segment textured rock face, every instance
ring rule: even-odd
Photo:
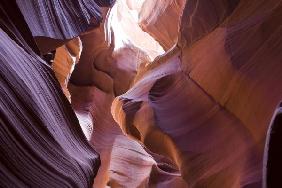
[[[97,4],[90,0],[72,1],[54,0],[56,1],[46,0],[48,1],[38,0],[24,1],[16,0],[17,4],[21,11],[31,31],[33,36],[38,36],[47,37],[55,39],[68,39],[73,38],[83,32],[90,27],[94,27],[98,25],[102,20],[100,8]],[[93,25],[88,25],[91,23]]]
[[[132,188],[139,187],[184,188],[188,187],[229,188],[257,188],[262,187],[277,188],[282,186],[279,174],[281,164],[281,118],[282,80],[282,33],[281,29],[282,5],[280,0],[252,0],[248,1],[236,0],[175,0],[137,1],[133,0],[119,1],[119,6],[108,9],[113,6],[114,1],[86,0],[73,1],[55,0],[42,1],[38,0],[27,1],[13,0],[8,2],[4,1],[0,3],[0,140],[0,178],[2,187],[124,187]],[[107,28],[114,10],[121,28],[125,30],[128,38],[138,38],[133,42],[116,49],[115,39],[119,34],[116,28]],[[150,56],[157,53],[157,45],[144,44],[139,29],[132,16],[139,11],[139,25],[157,41],[166,52],[151,62]],[[112,43],[106,42],[107,37],[112,38]],[[105,38],[105,28],[110,31]],[[43,53],[47,63],[40,58]],[[125,13],[132,12],[131,18]]]
[[[86,187],[90,186],[99,166],[99,156],[87,142],[80,128],[77,120],[71,108],[60,89],[60,87],[50,69],[38,56],[26,52],[7,36],[5,32],[1,30],[1,78],[1,136],[1,186],[6,187],[36,187],[40,186],[49,187]]]
[[[281,16],[281,3],[276,1],[236,1],[187,1],[181,21],[180,36],[177,47],[166,55],[149,66],[139,75],[132,88],[125,94],[115,99],[112,108],[113,116],[125,133],[134,137],[154,152],[170,157],[181,170],[182,175],[188,184],[193,187],[238,187],[251,186],[260,187],[263,150],[265,139],[266,131],[275,107],[281,99],[282,88],[278,85],[281,81],[281,42],[281,25],[277,23]]]
[[[26,1],[16,0],[17,4],[21,11],[31,31],[42,54],[44,54],[64,44],[66,41],[78,36],[81,33],[94,28],[102,21],[102,17],[101,13],[100,8],[93,0],[69,1],[61,0],[36,0]]]
[[[148,32],[151,35],[160,43],[165,50],[167,50],[174,46],[177,42],[179,30],[180,20],[182,13],[186,0],[165,0],[167,1],[159,0],[152,1],[150,0],[145,0],[144,4],[143,4],[139,15],[139,19],[140,25],[144,31]]]
[[[219,27],[214,28],[214,30],[197,42],[185,42],[187,46],[193,45],[193,47],[186,47],[183,51],[182,61],[184,62],[183,68],[188,75],[196,82],[215,100],[242,121],[248,129],[256,142],[262,143],[265,137],[266,130],[276,106],[281,99],[281,87],[276,87],[273,91],[272,86],[281,82],[281,59],[279,52],[281,48],[280,25],[274,23],[281,18],[281,4],[274,1],[263,1],[246,3],[240,1],[234,8],[233,1],[228,7],[232,6],[233,11],[224,19],[218,21]],[[206,47],[207,42],[210,47]]]
[[[0,21],[1,25],[0,34],[1,41],[0,48],[0,105],[0,138],[1,142],[0,149],[1,153],[0,160],[0,173],[1,187],[91,187],[100,164],[99,155],[87,141],[80,127],[77,119],[69,103],[65,97],[55,76],[50,66],[37,55],[40,53],[32,36],[38,31],[41,36],[48,37],[57,37],[54,35],[49,35],[47,31],[52,31],[51,25],[45,25],[41,22],[48,23],[54,18],[50,15],[46,15],[41,12],[39,16],[33,15],[32,10],[47,10],[39,1],[8,1],[2,1],[0,4]],[[73,29],[81,25],[70,20],[67,22],[74,27],[67,29],[72,35],[67,36],[64,29],[61,33],[53,32],[57,34],[64,36],[60,39],[70,39],[86,30],[91,18],[98,20],[99,10],[93,10],[93,14],[89,15],[82,11],[76,12],[77,16],[85,17],[83,28]],[[59,13],[53,5],[47,8],[49,12],[55,13]],[[88,1],[87,7],[91,8],[91,6],[99,7],[93,2]],[[65,14],[70,13],[66,7],[61,7]],[[59,29],[65,26],[61,22],[61,25],[52,25]],[[76,1],[81,5],[86,6],[85,2],[81,1]],[[70,15],[63,15],[64,18],[72,19]],[[37,26],[43,26],[43,30],[37,30]],[[30,3],[27,9],[23,8],[26,3]],[[72,8],[72,5],[68,3],[68,8]],[[54,1],[48,1],[49,5]],[[24,23],[26,19],[29,24]],[[42,17],[44,21],[39,21]],[[26,18],[32,18],[32,21]],[[55,1],[62,3],[63,1]]]
[[[78,36],[77,38],[73,39],[62,46],[56,49],[55,54],[52,65],[52,69],[54,70],[56,77],[58,80],[62,88],[64,93],[70,101],[70,94],[67,88],[70,76],[73,70],[75,65],[78,63],[80,56],[82,48],[82,45],[80,40]]]

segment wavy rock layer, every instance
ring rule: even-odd
[[[1,143],[0,148],[1,153],[0,160],[0,173],[1,187],[91,187],[100,164],[99,156],[87,141],[80,127],[77,119],[69,103],[65,97],[57,80],[50,66],[39,57],[35,52],[38,52],[37,48],[27,24],[25,24],[24,18],[18,9],[15,1],[8,2],[4,1],[0,3],[1,26],[0,33],[1,42],[0,47],[0,140]],[[38,23],[42,15],[37,17],[33,15],[33,21]],[[82,17],[89,16],[80,11],[78,14]],[[50,11],[55,11],[54,8],[49,8]],[[70,19],[68,24],[73,24]],[[28,10],[34,10],[34,6]],[[81,6],[83,1],[78,2]],[[48,32],[43,34],[48,36]],[[64,11],[68,11],[63,7]],[[48,25],[47,28],[51,29]]]
[[[102,20],[102,13],[100,7],[97,5],[104,6],[110,6],[116,1],[112,0],[107,0],[103,1],[97,0],[96,1],[92,0],[67,1],[63,0],[35,0],[27,1],[15,0],[22,13],[33,35],[42,55],[61,46],[69,40],[76,37],[84,32],[90,31],[98,26]]]
[[[222,1],[218,0],[208,2],[199,0],[195,1],[187,1],[182,18],[178,46],[158,60],[144,68],[137,77],[133,85],[128,92],[115,99],[112,108],[112,113],[115,119],[126,134],[140,141],[153,152],[169,157],[180,169],[183,177],[190,187],[240,187],[249,186],[260,187],[262,174],[262,160],[266,131],[275,107],[281,99],[282,87],[280,87],[282,79],[281,53],[282,48],[281,37],[281,25],[277,23],[281,20],[281,1]]]
[[[37,56],[24,52],[24,50],[18,46],[1,30],[1,75],[1,172],[1,184],[5,187],[28,187],[33,186],[37,187],[41,186],[48,187],[87,187],[91,185],[99,165],[99,159],[97,154],[87,142],[80,128],[77,120],[70,106],[64,96],[50,68]]]
[[[102,20],[100,8],[96,3],[91,0],[70,1],[58,0],[53,1],[51,0],[36,0],[26,1],[16,0],[17,4],[21,11],[31,31],[33,36],[42,36],[51,38],[56,39],[68,39],[73,38],[77,36],[81,33],[86,31],[89,27],[91,22],[95,28]]]

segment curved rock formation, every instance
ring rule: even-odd
[[[24,1],[16,0],[17,4],[21,11],[31,31],[33,36],[42,36],[51,38],[56,39],[69,39],[75,37],[81,33],[86,31],[89,27],[90,22],[94,27],[96,27],[102,20],[100,9],[98,5],[91,0],[71,1],[56,0],[54,1],[49,0],[45,1],[41,0]],[[91,22],[90,21],[91,17],[92,18]]]
[[[80,39],[78,37],[68,42],[64,45],[56,49],[52,64],[52,68],[55,73],[56,77],[58,80],[62,88],[64,93],[69,100],[70,102],[70,94],[67,88],[70,76],[74,68],[75,64],[77,64],[79,60],[81,54],[82,46]]]
[[[118,1],[115,7],[113,0],[82,0],[76,1],[54,0],[8,1],[4,0],[0,5],[0,136],[0,175],[1,187],[112,187],[141,188],[145,187],[178,188],[241,188],[280,188],[282,184],[279,175],[281,155],[280,147],[281,105],[277,106],[282,98],[282,55],[282,39],[281,35],[282,5],[281,0],[209,0],[174,0],[138,1],[134,0]],[[148,39],[148,32],[152,37]]]
[[[37,187],[41,186],[48,187],[87,187],[91,185],[99,166],[99,156],[87,142],[80,128],[77,120],[69,104],[60,89],[60,87],[51,70],[40,58],[33,53],[27,53],[8,37],[5,32],[1,29],[1,69],[0,73],[1,77],[1,128],[0,132],[1,142],[1,165],[0,172],[1,186],[6,187]]]
[[[147,154],[140,145],[124,136],[116,123],[111,116],[110,109],[114,97],[127,91],[135,75],[138,66],[135,63],[139,61],[148,61],[147,57],[135,56],[141,51],[133,48],[124,48],[113,53],[113,47],[109,49],[104,39],[103,25],[101,27],[81,37],[83,48],[81,57],[71,77],[71,83],[69,87],[71,94],[72,105],[77,114],[80,114],[81,119],[88,117],[90,122],[94,125],[93,131],[88,128],[89,132],[93,132],[90,138],[90,142],[100,154],[102,163],[101,167],[95,180],[94,187],[104,187],[108,185],[112,187],[143,187],[148,184],[151,170],[155,162],[151,156]],[[132,176],[129,172],[137,172],[141,175]]]
[[[281,179],[279,173],[280,170],[282,165],[281,162],[281,158],[282,154],[280,145],[281,141],[281,128],[282,120],[281,116],[282,112],[282,105],[280,102],[280,104],[275,111],[270,125],[267,133],[267,137],[265,147],[264,161],[263,172],[263,186],[264,188],[269,187],[278,187],[282,184]]]
[[[122,94],[126,92],[132,83],[136,74],[140,67],[149,62],[149,57],[139,49],[130,44],[114,51],[114,43],[109,47],[107,43],[104,39],[104,27],[101,23],[101,26],[93,31],[81,36],[82,44],[83,48],[80,60],[76,66],[70,80],[69,88],[71,93],[72,106],[83,122],[90,122],[93,126],[93,131],[88,125],[88,129],[91,135],[90,141],[96,150],[100,153],[102,164],[94,183],[93,187],[104,187],[107,185],[111,187],[136,187],[159,186],[169,187],[173,185],[178,185],[185,186],[185,182],[181,178],[179,172],[171,167],[167,161],[158,161],[150,154],[137,142],[126,137],[112,117],[110,110],[114,97]],[[166,170],[162,170],[159,165],[165,166]],[[112,33],[113,41],[116,33]],[[133,171],[137,173],[132,177]],[[103,10],[105,16],[107,11]]]
[[[97,1],[97,5],[94,0],[67,1],[63,0],[36,0],[26,1],[16,0],[17,4],[21,11],[31,31],[42,54],[44,54],[64,44],[66,41],[76,37],[82,33],[93,29],[99,25],[102,20],[102,14],[99,6],[111,6],[114,2],[113,0]]]
[[[246,2],[242,1],[187,1],[182,18],[181,27],[181,36],[176,48],[144,69],[130,90],[116,99],[112,108],[113,115],[126,135],[130,135],[145,144],[150,150],[169,157],[176,163],[189,186],[194,187],[238,187],[251,186],[260,187],[261,180],[262,158],[266,130],[275,106],[281,99],[282,88],[278,85],[282,80],[281,73],[282,69],[280,52],[281,50],[281,26],[277,22],[281,16],[281,3],[263,0],[258,3],[257,1]],[[236,153],[232,152],[236,146]]]
[[[99,156],[87,141],[80,127],[77,119],[69,103],[65,97],[57,80],[50,66],[38,56],[39,52],[34,41],[32,36],[35,30],[39,32],[35,26],[42,26],[39,19],[44,18],[46,22],[50,17],[40,14],[36,17],[30,10],[35,10],[35,4],[37,3],[42,6],[38,1],[32,1],[33,3],[27,11],[20,6],[21,10],[25,16],[25,20],[17,5],[23,5],[30,2],[11,1],[4,1],[0,3],[1,24],[0,35],[1,40],[0,49],[0,57],[1,61],[0,66],[0,97],[0,136],[1,144],[0,171],[1,187],[91,187],[100,164]],[[83,29],[75,30],[77,35],[88,27],[91,16],[97,20],[99,15],[87,15],[84,11],[80,11],[75,14],[86,17],[87,21]],[[43,29],[41,34],[50,38],[55,36],[49,36],[47,31]],[[32,18],[32,22],[38,23],[33,25],[29,22],[25,24],[27,17]],[[63,11],[67,14],[70,7],[61,7]],[[48,11],[55,12],[55,7],[49,7]],[[69,25],[76,25],[72,20],[68,20]],[[66,26],[61,24],[57,29],[61,29]],[[51,26],[46,25],[46,28],[49,32]],[[77,1],[81,6],[83,1]],[[24,13],[31,13],[28,16]],[[32,26],[32,32],[29,30]],[[94,2],[91,3],[96,6]]]

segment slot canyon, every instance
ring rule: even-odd
[[[282,188],[282,0],[0,0],[0,188]]]

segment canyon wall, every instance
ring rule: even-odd
[[[0,78],[0,99],[0,124],[1,156],[0,171],[1,187],[91,187],[100,164],[99,155],[87,141],[81,129],[78,121],[51,68],[39,55],[44,54],[56,48],[64,41],[68,41],[91,28],[92,24],[97,25],[101,19],[99,6],[93,1],[77,1],[77,4],[64,1],[49,1],[5,1],[0,2],[0,21],[1,25],[0,34],[1,41],[0,46]],[[33,37],[42,37],[47,42],[39,45]],[[80,18],[79,22],[75,22],[74,15]],[[52,45],[48,45],[48,41],[52,41]],[[64,5],[63,7],[57,5]]]
[[[2,187],[114,187],[139,187],[184,188],[188,187],[229,188],[238,188],[281,187],[279,172],[281,164],[280,140],[282,83],[282,33],[281,29],[282,11],[282,2],[278,0],[209,0],[169,0],[143,1],[127,0],[122,3],[128,7],[113,7],[115,1],[87,0],[72,1],[56,0],[33,0],[29,1],[5,0],[0,3],[0,67],[0,142],[0,178]],[[109,24],[113,9],[117,15],[119,23],[132,40],[137,37],[136,43],[128,42],[116,49],[115,39],[120,35]],[[154,38],[145,40],[146,34],[136,34],[140,29],[125,12],[138,11],[139,26]],[[155,55],[161,51],[157,45],[148,45],[154,39],[161,45],[165,52],[152,60],[151,54]],[[135,44],[142,44],[153,49],[144,49]]]
[[[130,135],[145,145],[150,150],[168,157],[180,168],[182,176],[191,187],[261,187],[263,153],[267,129],[276,106],[281,100],[282,87],[278,84],[282,82],[281,50],[282,46],[281,39],[281,1],[208,1],[194,0],[186,3],[181,20],[179,38],[177,45],[163,56],[147,66],[136,79],[132,87],[124,94],[116,98],[112,107],[112,114],[126,135]],[[162,32],[164,28],[160,27],[158,31]]]

